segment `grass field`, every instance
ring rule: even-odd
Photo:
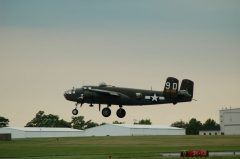
[[[182,150],[195,149],[206,149],[210,151],[240,151],[240,136],[141,136],[137,137],[91,137],[69,138],[60,138],[58,139],[54,138],[28,139],[24,139],[9,141],[0,141],[0,158],[16,158],[27,159],[31,158],[52,159],[105,159],[110,158],[107,156],[112,156],[112,159],[123,158],[127,158],[142,159],[151,158],[149,159],[157,158],[164,159],[160,155],[161,152],[177,152]],[[236,156],[234,157],[223,157],[220,159],[240,158],[240,156]],[[172,158],[166,157],[170,159]]]

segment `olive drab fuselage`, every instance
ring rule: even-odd
[[[149,105],[164,104],[171,103],[176,104],[182,102],[188,102],[192,101],[193,95],[193,88],[194,84],[193,81],[187,79],[183,79],[179,90],[179,82],[176,78],[172,77],[168,77],[164,87],[164,91],[159,91],[139,89],[110,86],[105,84],[101,84],[98,86],[83,86],[80,88],[74,88],[65,92],[64,95],[67,100],[75,102],[78,104],[89,103],[91,107],[94,104],[99,104],[99,110],[101,104],[106,104],[108,107],[112,105],[119,105],[122,111],[122,106],[138,106]]]

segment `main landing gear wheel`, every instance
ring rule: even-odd
[[[73,115],[77,115],[78,114],[78,110],[77,109],[73,109],[72,112]]]
[[[118,112],[116,113],[119,118],[121,118],[125,117],[126,113],[126,111],[124,109],[120,108],[116,111]]]
[[[105,117],[109,117],[111,114],[111,110],[109,108],[106,108],[102,109],[102,115]]]

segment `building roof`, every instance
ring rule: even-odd
[[[60,128],[44,127],[5,127],[5,128],[18,130],[23,131],[32,132],[36,131],[53,132],[79,132],[84,130],[73,129],[71,128]]]
[[[220,132],[220,130],[199,130],[199,132]]]
[[[70,128],[61,128],[43,127],[4,127],[4,128],[17,130],[21,131],[30,132],[35,132],[39,131],[44,132],[82,132],[83,130],[74,129]],[[180,130],[184,128],[170,127],[172,126],[160,125],[149,125],[131,124],[108,124],[106,125],[110,125],[122,127],[136,129],[163,129]],[[102,126],[104,126],[103,124]]]
[[[229,108],[225,107],[227,108],[223,108],[220,110],[218,111],[236,111],[240,110],[240,108],[230,108],[232,107]]]
[[[111,125],[123,127],[137,129],[166,129],[179,130],[184,128],[170,127],[172,126],[160,125],[148,125],[132,124],[108,124]]]

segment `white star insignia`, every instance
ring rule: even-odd
[[[158,95],[157,97],[155,93],[152,97],[151,95],[152,101],[156,101],[157,103],[158,99],[157,101],[158,97]]]

